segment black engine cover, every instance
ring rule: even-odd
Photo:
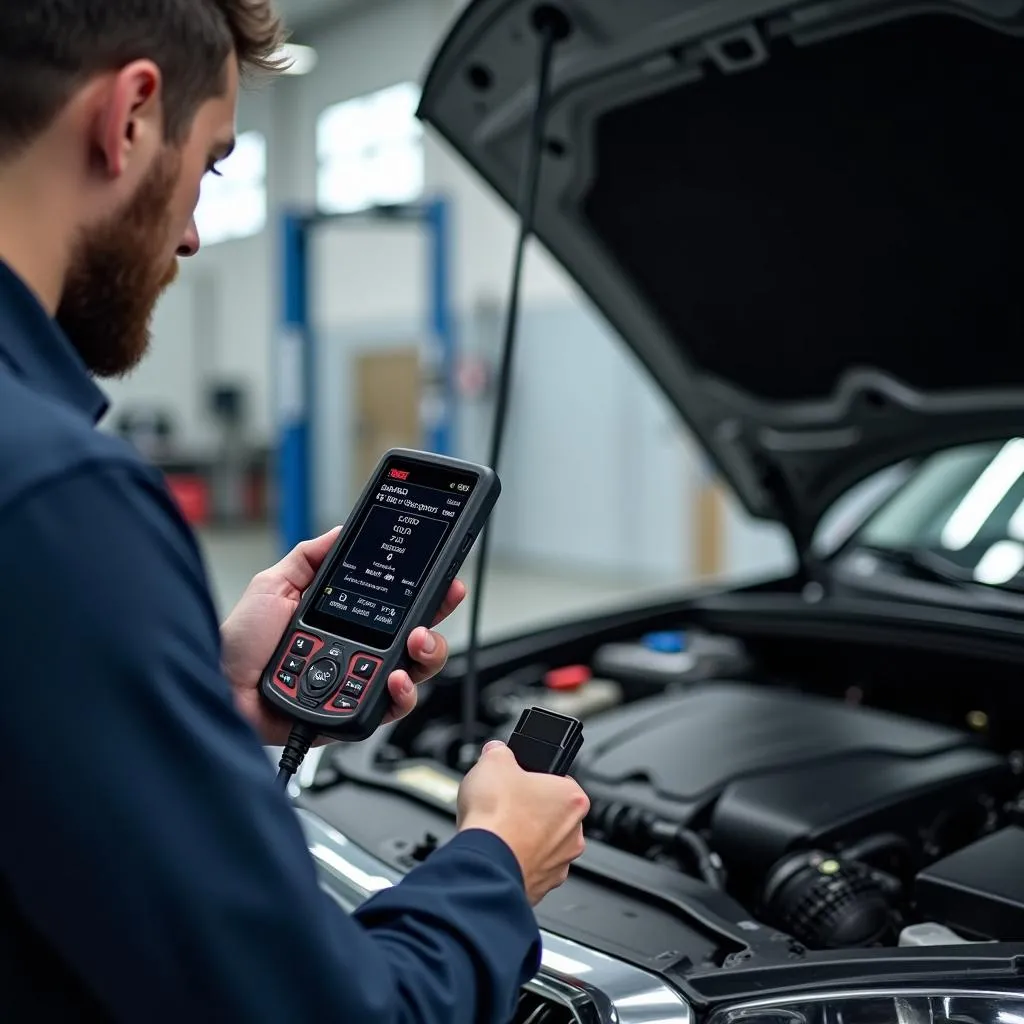
[[[587,740],[573,774],[585,787],[680,823],[710,825],[712,846],[727,863],[765,870],[787,851],[804,846],[828,846],[861,838],[873,830],[896,831],[910,837],[944,811],[969,802],[1010,773],[1006,762],[962,732],[830,700],[738,683],[709,683],[682,693],[646,700],[587,721]]]

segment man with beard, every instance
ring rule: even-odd
[[[480,1022],[511,1018],[519,985],[538,967],[539,935],[531,906],[562,881],[581,848],[586,797],[571,780],[524,773],[501,743],[488,748],[461,787],[458,835],[403,880],[348,918],[320,890],[304,839],[261,744],[281,744],[287,729],[258,698],[257,679],[336,534],[309,541],[254,579],[236,609],[219,628],[195,542],[156,472],[125,444],[94,429],[107,404],[92,378],[126,373],[146,351],[151,310],[177,264],[200,247],[193,219],[201,180],[231,149],[240,72],[273,69],[281,34],[268,0],[36,0],[0,5],[0,642],[5,660],[0,746],[5,765],[0,800],[0,1019],[9,1020],[225,1021]],[[389,678],[394,717],[415,704],[415,683],[439,671],[447,656],[443,638],[420,628],[409,642],[415,670]],[[456,583],[446,613],[464,596]]]

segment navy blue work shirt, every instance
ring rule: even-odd
[[[321,891],[300,827],[257,735],[236,710],[220,664],[219,628],[197,546],[159,476],[128,444],[94,429],[107,404],[74,349],[22,280],[0,261],[0,656],[3,660],[0,700],[0,1018],[71,1021],[343,1022],[347,1024],[475,1024],[512,1018],[518,989],[539,964],[539,933],[516,860],[502,840],[482,830],[459,834],[395,887],[374,896],[351,918]]]

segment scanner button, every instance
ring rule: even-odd
[[[465,539],[461,548],[461,554],[466,554],[471,548],[475,538],[471,533]]]
[[[334,662],[327,659],[321,659],[314,663],[307,672],[305,678],[306,685],[311,691],[320,692],[329,688],[334,682],[337,676],[338,668]]]
[[[345,695],[340,695],[333,700],[331,707],[346,711],[356,709],[357,701],[350,697]]]
[[[306,658],[311,654],[314,646],[314,641],[309,637],[300,635],[296,635],[290,649],[290,654]]]
[[[298,675],[300,675],[306,664],[306,660],[301,658],[297,658],[293,656],[287,656],[284,661],[283,666],[284,671]]]
[[[279,671],[276,676],[277,680],[286,687],[291,688],[295,687],[296,677],[290,673],[285,671]]]
[[[378,663],[374,660],[367,657],[357,657],[355,660],[351,670],[352,675],[368,680],[372,678],[376,670]]]
[[[356,700],[360,699],[365,691],[367,684],[365,680],[354,677],[348,677],[341,691],[343,695],[351,696]]]

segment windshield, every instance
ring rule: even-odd
[[[904,485],[863,526],[854,539],[854,546],[867,546],[884,551],[911,552],[948,564],[951,570],[976,583],[1020,589],[1024,579],[1024,438],[970,445],[944,451],[923,460]]]

